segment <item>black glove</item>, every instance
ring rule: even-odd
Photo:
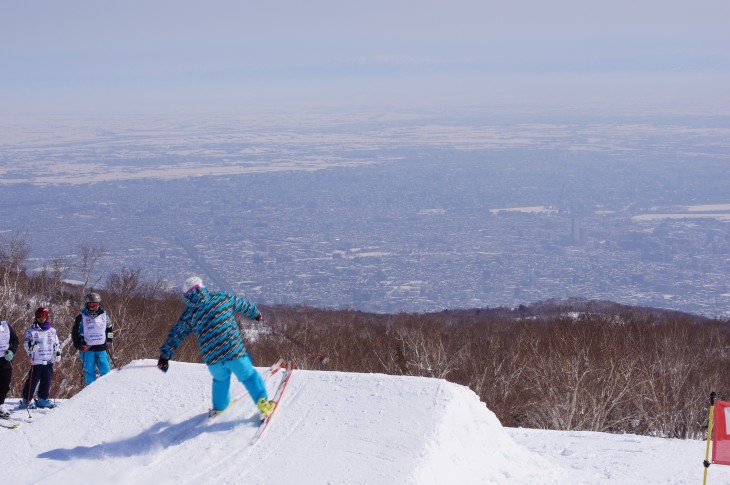
[[[168,371],[169,367],[169,359],[166,358],[162,356],[160,356],[157,366],[161,371],[166,373]]]

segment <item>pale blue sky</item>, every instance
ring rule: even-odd
[[[98,0],[28,1],[0,0],[0,113],[42,112],[229,109],[249,107],[379,105],[397,103],[413,106],[463,104],[620,102],[648,101],[670,105],[694,105],[703,109],[728,109],[730,102],[725,86],[730,85],[730,0],[613,0],[431,1],[369,0],[365,2],[336,1],[152,0],[102,1]]]

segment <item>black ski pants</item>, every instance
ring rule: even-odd
[[[41,364],[31,366],[28,377],[23,387],[22,395],[23,399],[30,401],[34,395],[36,388],[40,381],[40,386],[38,389],[38,397],[42,399],[48,399],[51,387],[53,375],[53,364]]]
[[[6,361],[0,364],[0,405],[4,404],[6,398],[9,391],[12,379],[12,368],[10,364]],[[7,363],[7,365],[3,364]]]

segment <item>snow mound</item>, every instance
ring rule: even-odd
[[[259,424],[253,401],[244,398],[216,419],[207,419],[211,380],[205,365],[173,362],[167,375],[158,371],[153,360],[142,360],[112,372],[33,423],[23,423],[17,430],[0,430],[3,451],[0,461],[9,483],[31,483],[49,480],[56,484],[76,483],[82,478],[105,483],[235,483],[258,484],[294,483],[303,484],[347,483],[395,484],[560,483],[565,479],[563,469],[514,442],[493,413],[468,388],[437,379],[369,374],[295,370],[281,404],[262,439],[252,446],[248,445]],[[280,375],[266,380],[272,392]],[[232,394],[245,392],[234,380]]]

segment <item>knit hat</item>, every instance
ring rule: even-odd
[[[192,276],[186,279],[182,287],[184,295],[186,295],[192,291],[199,288],[204,288],[203,281],[198,276]]]

